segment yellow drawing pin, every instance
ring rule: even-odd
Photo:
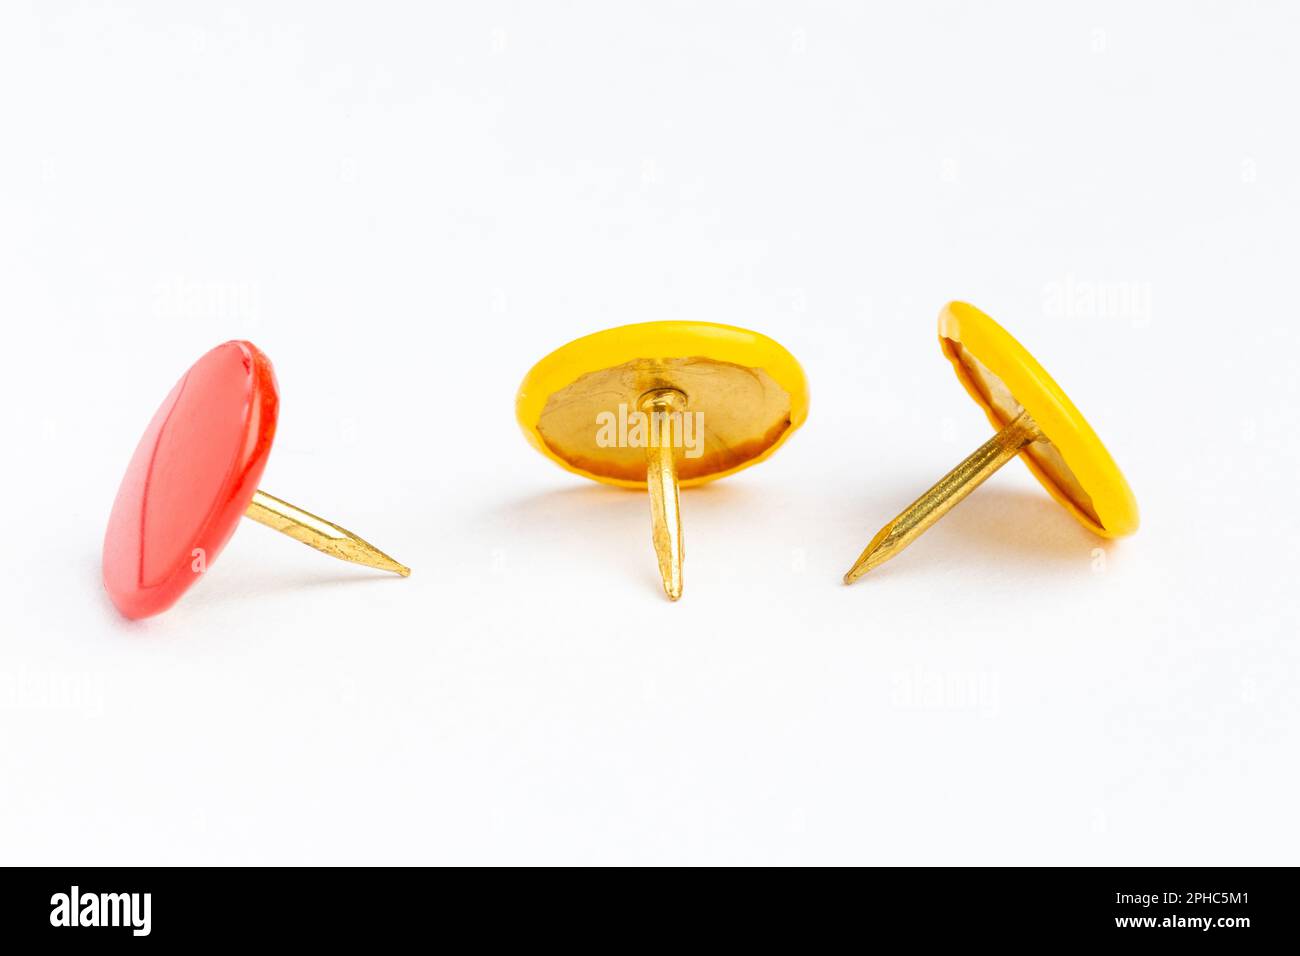
[[[966,303],[952,302],[945,306],[939,317],[939,344],[968,393],[982,406],[997,433],[877,533],[844,578],[848,585],[899,553],[1004,464],[1019,455],[1046,490],[1091,532],[1112,539],[1136,532],[1139,521],[1137,504],[1129,485],[1100,439],[1067,396],[1041,366],[1010,334],[985,313]]]
[[[532,446],[564,468],[598,482],[650,491],[653,542],[666,594],[674,601],[682,594],[683,543],[678,490],[722,478],[767,458],[804,422],[809,407],[805,374],[791,354],[776,342],[756,332],[714,323],[666,321],[628,325],[604,330],[568,343],[539,361],[525,376],[517,397],[515,415]]]

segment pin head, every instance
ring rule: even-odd
[[[638,488],[646,487],[647,462],[645,448],[637,442],[635,417],[647,395],[666,388],[681,393],[683,444],[676,466],[681,486],[697,485],[728,475],[768,458],[805,420],[808,409],[808,387],[801,367],[789,352],[765,335],[735,327],[701,322],[666,321],[628,325],[598,332],[569,343],[539,361],[521,383],[516,404],[517,418],[530,444],[564,468],[600,482]]]
[[[1130,487],[1106,448],[1069,398],[1031,355],[993,319],[969,304],[951,301],[939,314],[939,339],[942,348],[968,393],[983,407],[994,428],[1002,429],[1027,411],[1044,437],[1022,448],[1020,456],[1047,491],[1091,531],[1108,538],[1129,535],[1138,528],[1138,508]]]
[[[271,449],[278,412],[278,391],[270,360],[248,341],[232,341],[209,351],[187,371],[160,406],[141,439],[128,466],[113,507],[103,545],[103,581],[113,602],[129,619],[149,616],[168,609],[192,586],[225,546],[255,494]]]

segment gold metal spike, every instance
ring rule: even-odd
[[[673,437],[673,420],[685,406],[686,396],[677,389],[656,389],[641,397],[641,410],[649,416],[650,434],[645,450],[647,469],[646,479],[650,497],[653,542],[665,592],[671,601],[677,601],[682,595],[684,549],[680,510],[677,465],[677,450]]]
[[[291,537],[315,549],[338,559],[398,574],[404,577],[409,576],[410,569],[396,561],[350,531],[259,490],[255,494],[245,516]]]
[[[844,576],[844,584],[851,584],[870,571],[897,555],[1001,467],[1028,445],[1042,438],[1042,434],[1027,412],[1023,412],[934,485],[876,534],[853,566]]]

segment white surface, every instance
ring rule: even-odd
[[[1294,291],[1300,194],[1295,7],[1282,4],[895,5],[878,11],[806,4],[432,5],[48,3],[0,14],[0,257],[5,335],[0,770],[0,854],[6,863],[466,862],[1295,863],[1297,775],[1297,323]],[[527,447],[513,420],[513,392],[532,361],[571,338],[608,325],[671,318],[725,321],[766,331],[800,357],[814,389],[810,422],[771,462],[686,497],[686,597],[672,606],[659,593],[644,500],[567,475]],[[406,582],[335,563],[250,522],[188,599],[165,616],[135,626],[119,619],[98,585],[100,536],[124,465],[154,408],[187,365],[213,343],[250,337],[276,361],[284,415],[263,487],[347,524],[416,569]],[[1006,324],[1068,390],[1124,467],[1144,510],[1139,535],[1106,547],[1079,528],[1014,462],[898,560],[848,589],[838,579],[880,524],[989,435],[935,344],[935,316],[948,298],[967,298]],[[1095,291],[1130,297],[1111,315],[1088,304]]]

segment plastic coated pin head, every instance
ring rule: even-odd
[[[576,339],[542,359],[523,379],[516,402],[517,419],[532,446],[566,469],[601,483],[649,490],[653,541],[665,593],[675,602],[682,594],[684,553],[678,490],[721,478],[768,458],[804,421],[808,411],[808,389],[803,371],[790,353],[768,337],[740,328],[708,323],[671,321],[626,325]]]
[[[161,405],[136,448],[114,502],[103,544],[103,581],[113,603],[128,619],[152,616],[170,608],[213,563],[245,515],[334,557],[407,576],[410,570],[350,532],[257,489],[273,444],[279,407],[278,389],[270,360],[249,341],[231,341],[209,351],[188,370]]]
[[[843,578],[847,585],[894,557],[1008,461],[1019,455],[1050,494],[1090,531],[1107,538],[1132,534],[1138,527],[1138,507],[1129,486],[1110,455],[1076,407],[1033,357],[993,319],[966,303],[951,302],[939,313],[939,344],[968,392],[984,409],[997,433],[878,532]]]

